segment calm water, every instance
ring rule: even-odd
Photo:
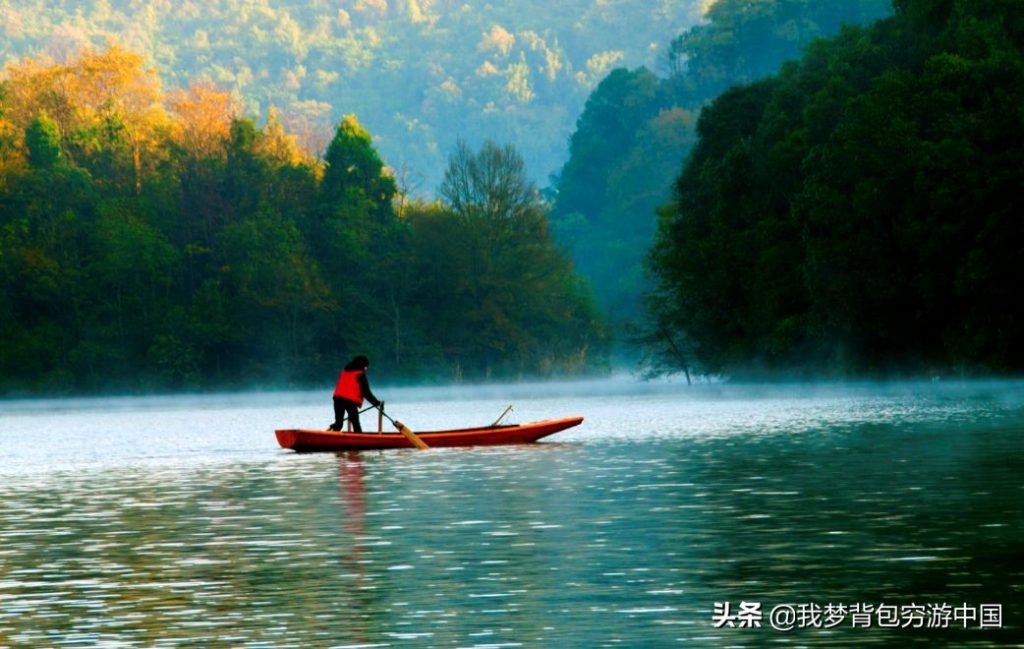
[[[608,381],[576,385],[380,390],[393,413],[418,430],[489,423],[512,401],[514,422],[582,414],[586,423],[534,446],[300,455],[277,448],[272,430],[284,426],[324,427],[332,418],[327,392],[228,396],[0,402],[0,647],[222,647],[555,647],[766,646],[1012,646],[1024,642],[1024,383],[825,388],[647,385]],[[951,621],[949,629],[852,627],[852,615],[829,630],[808,622],[788,633],[772,629],[767,615],[775,606],[829,604],[888,606],[904,615],[915,605],[964,607],[963,615],[982,604],[1002,604],[1002,630]],[[761,603],[762,628],[715,628],[715,603]]]

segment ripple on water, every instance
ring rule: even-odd
[[[997,646],[1020,642],[1019,623],[1002,632],[953,630],[926,634],[876,628],[793,635],[712,629],[713,602],[816,603],[1002,602],[1006,611],[1020,609],[1024,584],[1018,550],[1021,525],[1022,399],[837,390],[808,395],[715,388],[715,393],[656,392],[632,407],[607,395],[547,398],[535,419],[578,411],[589,417],[583,427],[558,435],[556,443],[525,447],[299,456],[274,449],[267,432],[246,424],[283,416],[265,399],[228,408],[105,412],[101,409],[64,410],[59,418],[74,425],[41,454],[18,450],[0,462],[0,644],[15,646],[665,646],[683,642],[716,646],[794,641],[827,646],[930,644]],[[21,412],[0,420],[33,430],[46,411]],[[460,403],[462,417],[483,418],[497,403]],[[288,404],[289,419],[312,418],[323,410],[319,400],[308,407]],[[426,418],[432,410],[425,405],[409,414]]]

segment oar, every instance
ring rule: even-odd
[[[505,410],[491,425],[491,427],[497,427],[501,421],[512,409],[513,411],[513,406],[510,404]]]
[[[416,447],[421,450],[428,450],[429,446],[418,436],[414,432],[401,422],[393,419],[381,410],[381,414],[387,419]]]

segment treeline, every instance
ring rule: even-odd
[[[570,247],[580,272],[591,278],[601,304],[622,335],[644,315],[643,294],[652,286],[645,273],[645,258],[654,241],[658,208],[670,200],[672,185],[697,138],[696,125],[702,108],[731,85],[750,82],[775,73],[785,60],[797,58],[812,39],[837,34],[842,24],[866,24],[891,12],[890,0],[839,0],[809,3],[803,0],[719,0],[709,7],[705,22],[682,33],[662,49],[661,65],[655,70],[642,67],[631,70],[619,68],[607,75],[590,95],[571,138],[570,155],[554,183],[552,218],[558,239]]]
[[[163,93],[158,75],[135,54],[114,48],[55,66],[31,61],[9,68],[0,90],[0,393],[323,383],[356,352],[371,356],[377,376],[447,378],[576,373],[603,366],[607,337],[585,289],[547,235],[546,207],[525,175],[522,158],[513,148],[487,143],[478,152],[461,145],[450,158],[438,204],[409,201],[375,151],[368,133],[352,116],[341,121],[322,160],[305,155],[273,111],[262,126],[240,116],[229,95],[203,83],[175,93]]]
[[[649,339],[665,366],[728,374],[769,373],[860,375],[904,373],[1017,372],[1024,368],[1024,314],[1017,269],[1024,252],[1024,14],[1018,2],[973,2],[969,0],[896,0],[895,15],[864,28],[847,27],[835,38],[814,42],[802,58],[766,80],[729,89],[702,112],[697,128],[699,139],[676,184],[674,199],[662,215],[651,263],[659,284],[649,301],[652,317]]]
[[[184,87],[190,80],[206,80],[234,93],[243,103],[244,113],[265,118],[270,105],[278,106],[285,123],[305,147],[321,152],[333,135],[333,126],[343,114],[355,114],[373,134],[378,151],[397,170],[409,170],[399,176],[420,195],[429,195],[440,183],[447,156],[459,137],[477,146],[488,138],[516,143],[526,160],[530,177],[542,183],[564,160],[566,140],[589,92],[612,67],[653,62],[671,36],[700,19],[700,3],[690,0],[519,0],[510,3],[485,0],[160,0],[141,2],[135,0],[6,0],[0,4],[0,64],[50,55],[56,60],[84,48],[103,48],[110,39],[146,56],[167,83]]]

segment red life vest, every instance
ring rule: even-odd
[[[355,370],[351,371],[341,371],[333,396],[337,397],[341,397],[358,404],[362,406],[363,401],[363,397],[358,378],[364,374],[364,370]]]

